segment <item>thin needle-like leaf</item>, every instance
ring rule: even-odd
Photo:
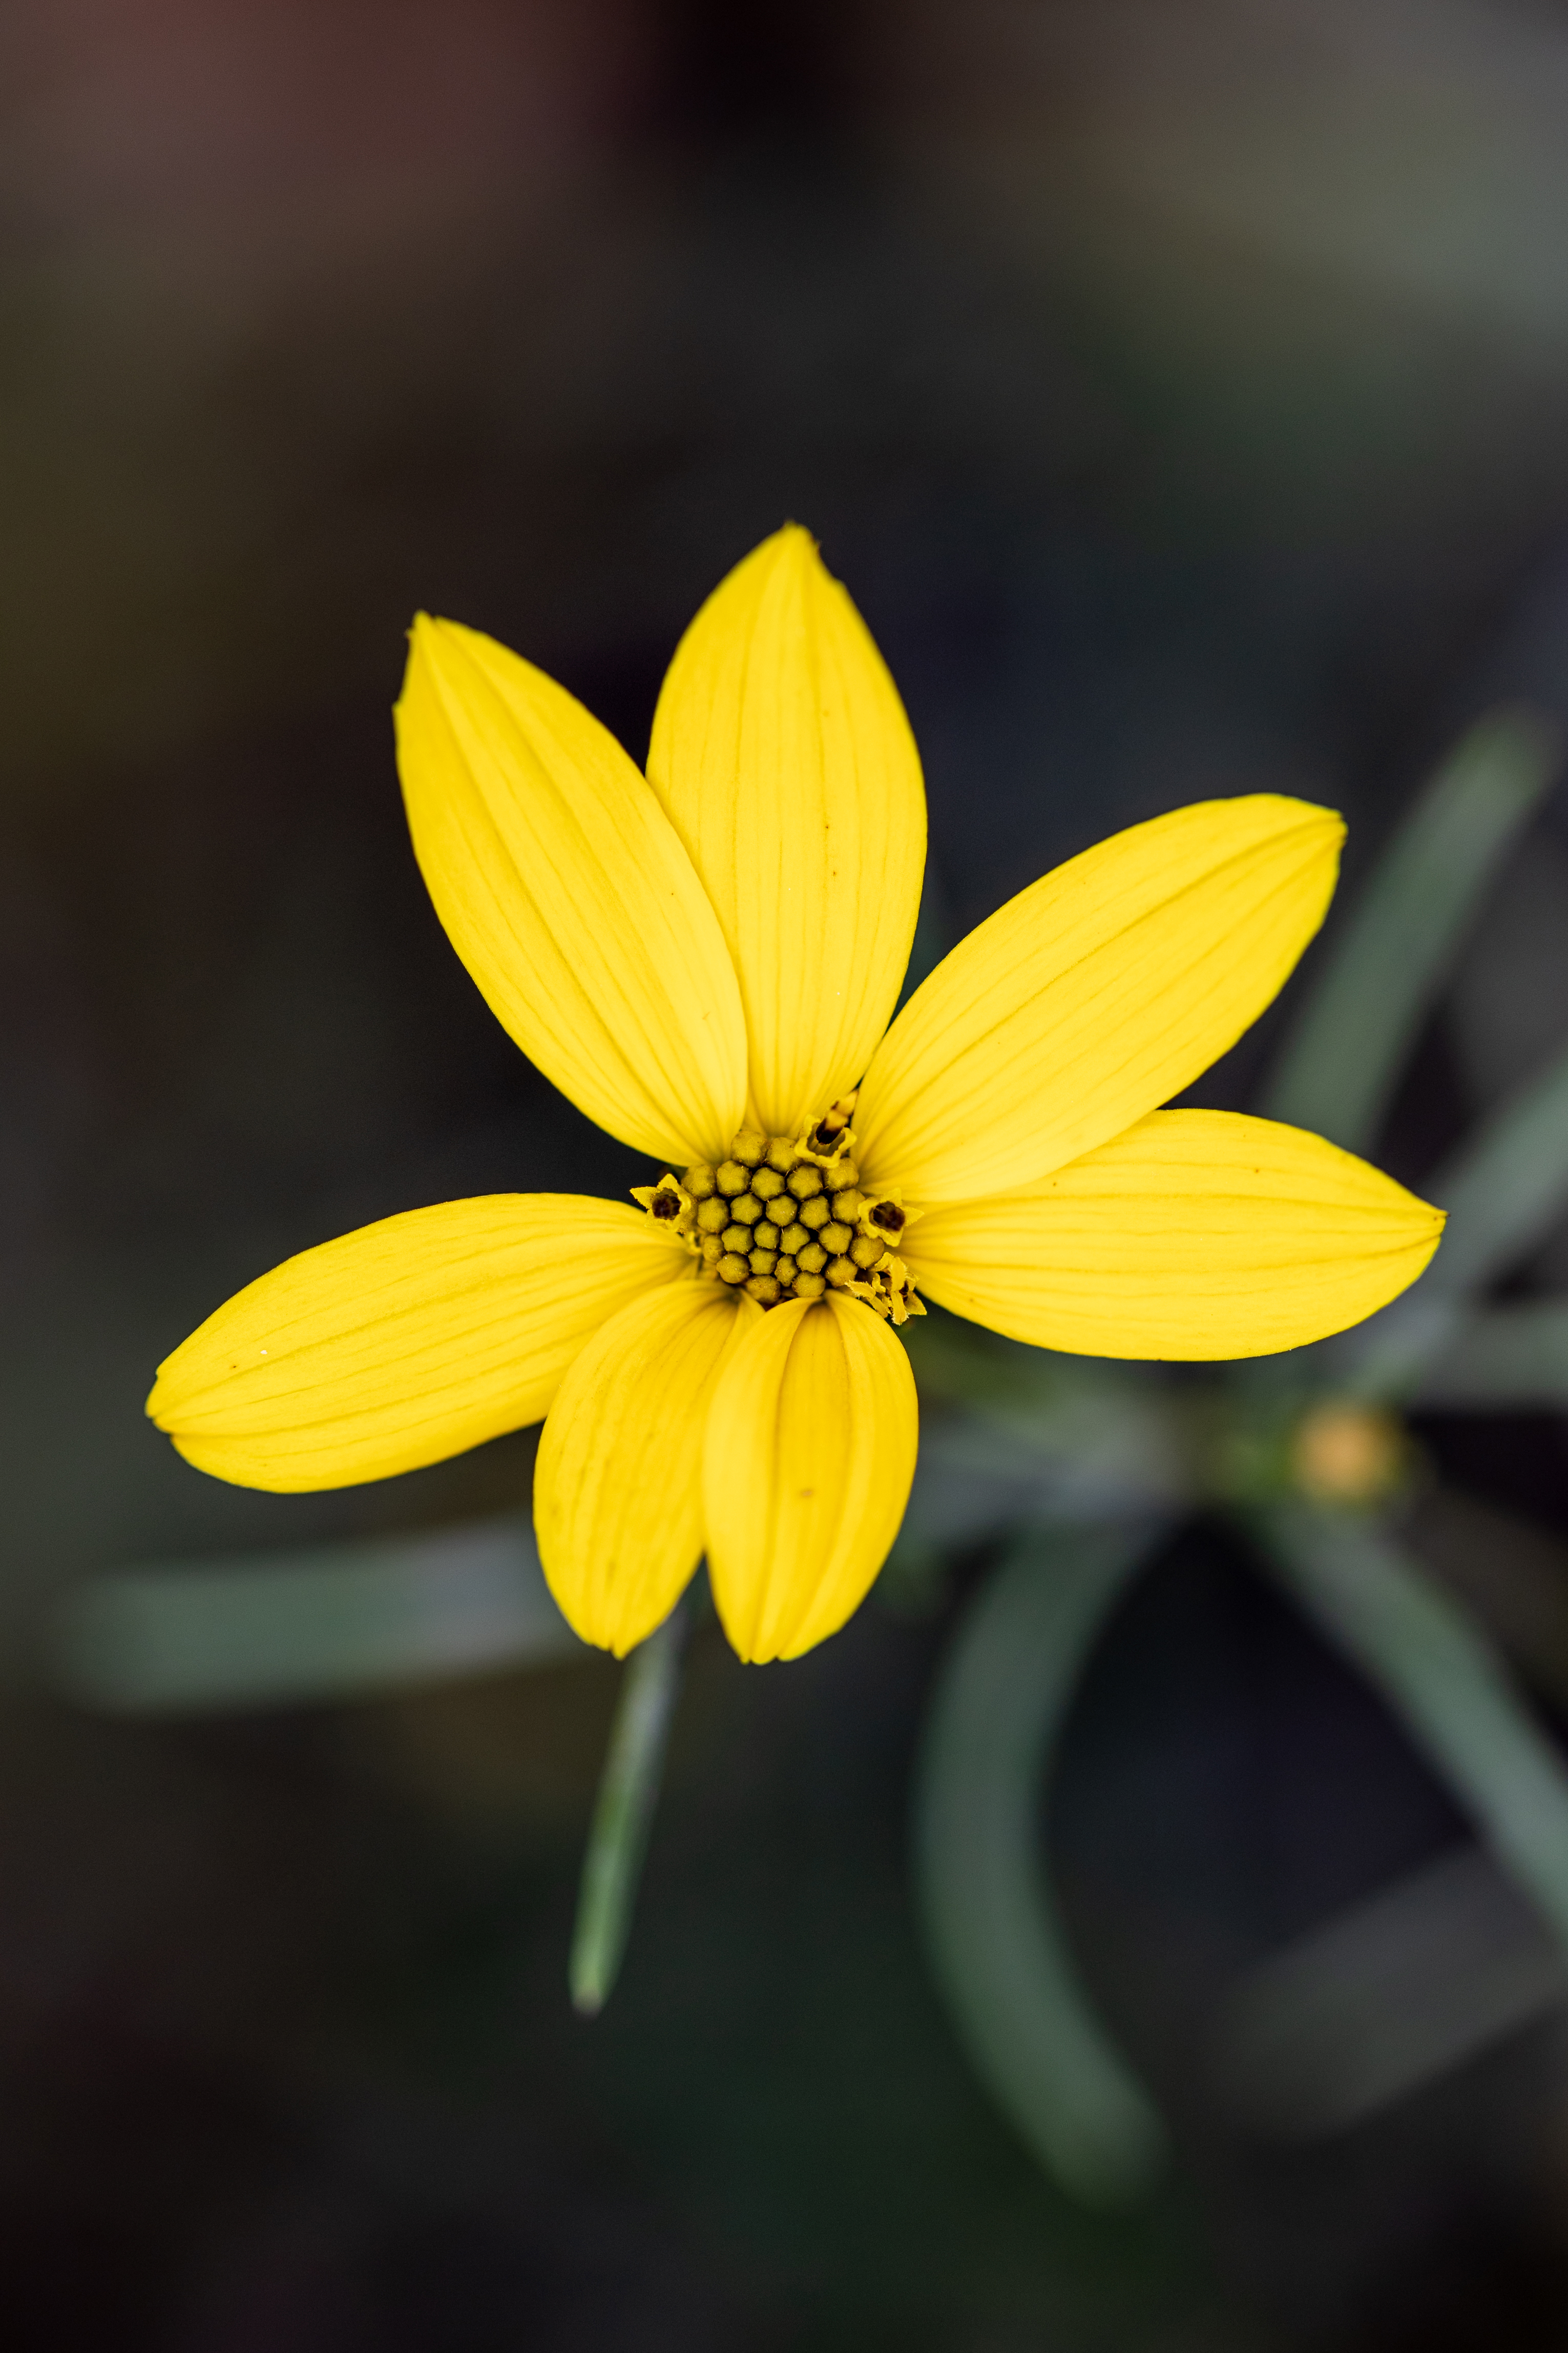
[[[584,2016],[596,2015],[612,1992],[623,1959],[662,1772],[670,1723],[679,1689],[689,1622],[689,1605],[679,1604],[661,1627],[634,1651],[626,1668],[584,1857],[569,1968],[573,2006]]]
[[[968,1615],[941,1674],[926,1738],[916,1797],[916,1849],[921,1903],[937,1976],[978,2074],[1039,2159],[1064,2187],[1095,2204],[1127,2201],[1146,2189],[1162,2164],[1165,2138],[1159,2118],[1105,2036],[1080,1987],[1039,1861],[1039,1811],[1044,1785],[1079,1674],[1108,1615],[1150,1549],[1151,1532],[1143,1529],[1028,1535],[1016,1546]]]
[[[1496,1859],[1568,1947],[1568,1776],[1557,1753],[1533,1721],[1497,1654],[1469,1618],[1385,1534],[1352,1517],[1291,1504],[1258,1515],[1266,1559],[1286,1588],[1376,1684],[1471,1817]]]
[[[1545,1237],[1568,1201],[1568,1053],[1563,1054],[1491,1113],[1428,1181],[1431,1197],[1448,1212],[1448,1223],[1434,1270],[1444,1291],[1475,1293]]]
[[[1330,1344],[1339,1359],[1352,1367],[1351,1385],[1361,1394],[1406,1394],[1418,1383],[1426,1365],[1453,1343],[1472,1302],[1484,1286],[1543,1240],[1568,1203],[1568,1053],[1505,1100],[1469,1134],[1422,1187],[1449,1215],[1443,1239],[1431,1266],[1411,1291],[1342,1342]]]
[[[1568,1994],[1568,1955],[1539,1913],[1486,1852],[1468,1843],[1390,1883],[1274,1953],[1232,1985],[1221,2007],[1211,2045],[1215,2086],[1243,2128],[1266,2138],[1302,2143],[1341,2136],[1447,2076],[1500,2042],[1561,2010]]]
[[[1461,1327],[1454,1342],[1426,1366],[1412,1398],[1420,1406],[1496,1409],[1568,1408],[1568,1303],[1553,1298],[1487,1310]]]
[[[583,1649],[549,1594],[527,1519],[503,1519],[417,1535],[109,1571],[84,1580],[67,1595],[54,1632],[55,1672],[79,1702],[114,1712],[150,1715],[311,1703],[564,1657]]]
[[[1455,951],[1497,871],[1553,781],[1562,750],[1558,730],[1544,714],[1516,708],[1495,712],[1470,728],[1401,827],[1334,947],[1285,1050],[1262,1108],[1274,1118],[1322,1134],[1349,1150],[1370,1149],[1419,1027],[1445,979]]]

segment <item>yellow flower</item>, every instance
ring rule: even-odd
[[[516,1043],[595,1121],[666,1169],[629,1207],[562,1195],[502,1195],[412,1210],[301,1254],[239,1293],[163,1364],[147,1409],[193,1464],[237,1483],[296,1492],[373,1480],[429,1463],[543,1417],[534,1507],[544,1570],[565,1615],[584,1638],[623,1653],[664,1620],[706,1551],[719,1614],[742,1658],[795,1657],[841,1626],[867,1592],[899,1528],[916,1461],[916,1392],[898,1327],[926,1295],[1002,1333],[1050,1348],[1110,1356],[1218,1359],[1285,1350],[1356,1323],[1412,1282],[1436,1247],[1441,1216],[1371,1167],[1310,1134],[1238,1114],[1160,1110],[1234,1042],[1274,997],[1323,918],[1343,829],[1332,813],[1270,794],[1204,803],[1128,829],[1028,887],[963,942],[892,1020],[921,896],[926,823],[919,759],[897,691],[853,604],[794,526],[759,546],[709,598],[679,647],[658,705],[646,780],[611,735],[549,677],[476,631],[420,617],[397,712],[398,757],[415,848],[437,913],[466,966]]]

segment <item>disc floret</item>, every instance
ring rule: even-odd
[[[863,1188],[850,1120],[857,1098],[852,1093],[837,1102],[796,1139],[742,1129],[720,1163],[693,1162],[679,1178],[667,1172],[655,1186],[634,1188],[633,1198],[685,1240],[707,1275],[770,1308],[791,1299],[815,1301],[833,1288],[855,1297],[897,1325],[925,1311],[894,1248],[910,1219],[895,1187],[882,1194]]]

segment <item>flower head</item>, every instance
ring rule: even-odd
[[[623,1653],[662,1621],[706,1551],[719,1614],[743,1658],[794,1657],[838,1628],[861,1600],[898,1532],[916,1461],[916,1392],[899,1329],[926,1296],[1006,1335],[1051,1348],[1109,1356],[1220,1359],[1286,1350],[1356,1323],[1412,1282],[1436,1247],[1442,1217],[1369,1166],[1306,1133],[1240,1115],[1160,1109],[1227,1049],[1273,998],[1324,915],[1344,828],[1332,813],[1272,794],[1199,804],[1131,828],[1044,877],[977,927],[891,1019],[909,956],[923,871],[926,813],[918,756],[897,691],[854,606],[794,526],[746,557],[702,607],[678,649],[658,705],[646,780],[611,735],[549,677],[476,631],[420,617],[397,712],[398,758],[416,852],[439,917],[473,978],[518,1044],[588,1115],[663,1170],[626,1206],[563,1195],[496,1196],[413,1210],[305,1252],[237,1293],[163,1364],[147,1409],[193,1464],[236,1482],[288,1491],[342,1485],[415,1469],[545,1416],[534,1487],[541,1558],[563,1612],[584,1637]]]

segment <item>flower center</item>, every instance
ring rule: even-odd
[[[897,1324],[925,1312],[895,1250],[909,1218],[896,1197],[862,1190],[849,1121],[856,1103],[853,1094],[837,1103],[796,1140],[743,1129],[718,1166],[700,1162],[652,1187],[634,1188],[634,1196],[654,1219],[674,1225],[700,1260],[704,1273],[771,1308],[789,1299],[816,1300],[831,1288],[847,1292]]]

